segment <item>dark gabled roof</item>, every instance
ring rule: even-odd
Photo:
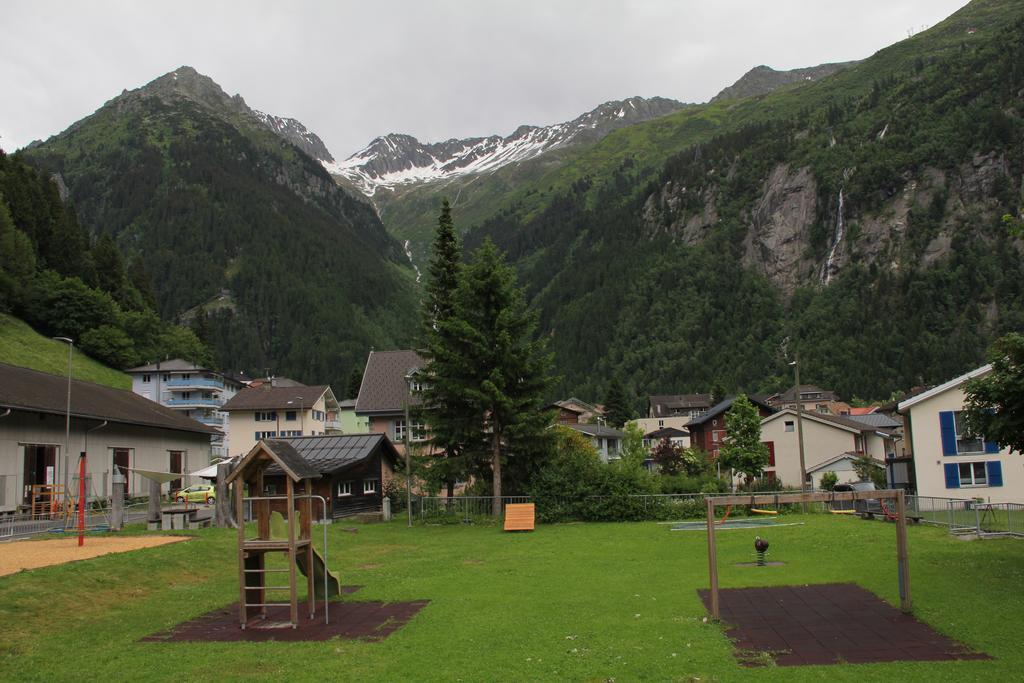
[[[280,475],[286,474],[294,481],[319,478],[321,474],[303,458],[291,443],[285,440],[271,439],[258,441],[251,450],[239,461],[226,480],[229,483],[246,472],[259,454],[265,452],[270,456],[271,461],[265,468],[263,473]]]
[[[841,416],[819,413],[815,411],[804,410],[802,413],[802,418],[834,424],[850,430],[865,432],[886,431],[885,429],[859,420],[848,416]],[[786,414],[795,416],[797,411],[791,408],[787,408],[779,411],[775,415]]]
[[[707,413],[699,417],[691,419],[686,425],[687,428],[701,425],[714,418],[728,411],[731,407],[736,397],[729,397],[709,409]],[[753,396],[747,395],[748,400],[756,406],[774,414],[775,409],[770,406],[762,400]]]
[[[178,358],[149,364],[125,370],[126,373],[160,372],[189,371],[204,372],[213,372],[207,368],[199,366],[192,362]]]
[[[672,409],[682,409],[707,408],[711,406],[712,398],[711,394],[701,394],[668,395],[653,395],[649,396],[649,403],[655,416],[660,417],[667,416]]]
[[[883,413],[877,412],[859,415],[842,416],[854,421],[860,422],[878,429],[884,430],[897,429],[903,426],[901,422]]]
[[[275,443],[288,444],[306,463],[320,474],[331,474],[347,467],[364,461],[379,452],[385,457],[390,458],[393,463],[399,459],[399,454],[386,435],[378,433],[331,435],[296,437],[276,440]],[[267,474],[281,474],[280,470],[269,468]]]
[[[564,426],[591,436],[598,437],[623,438],[624,432],[603,425],[595,424],[568,424]]]
[[[815,385],[799,385],[799,394],[812,393],[818,393],[822,396],[818,399],[801,399],[805,401],[812,400],[839,400],[834,391],[823,389]],[[777,402],[793,402],[797,400],[798,394],[798,387],[794,385],[782,393],[778,395]]]
[[[126,390],[122,390],[72,379],[71,396],[71,415],[75,417],[207,434],[215,434],[216,430],[167,407]],[[8,408],[60,415],[65,415],[67,407],[67,378],[0,363],[0,409]]]
[[[399,350],[395,351],[370,351],[356,403],[356,413],[398,413],[403,411],[407,402],[411,406],[420,404],[419,396],[411,396],[407,376],[425,366],[425,360],[413,350]]]
[[[246,387],[225,403],[221,409],[225,411],[258,410],[265,410],[306,407],[310,407],[331,388],[326,385],[307,386],[303,385],[291,386],[273,386],[266,384],[258,387]]]
[[[690,435],[687,430],[670,427],[664,427],[645,434],[644,439],[659,439],[669,438],[669,439],[682,437]]]

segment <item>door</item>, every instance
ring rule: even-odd
[[[170,460],[169,473],[184,473],[183,466],[184,459],[182,451],[169,451]],[[169,493],[172,494],[176,491],[182,489],[182,479],[178,478],[170,481],[170,486]]]
[[[32,505],[32,486],[49,485],[48,489],[37,489],[37,491],[47,496],[53,492],[52,486],[56,483],[56,457],[57,447],[49,445],[25,444],[24,449],[23,478],[24,489],[23,494],[23,503]]]
[[[129,473],[128,469],[130,466],[130,449],[120,448],[113,448],[113,459],[114,473],[117,473],[118,468],[121,468],[120,473],[126,476],[123,485],[125,498],[127,499],[129,492]]]

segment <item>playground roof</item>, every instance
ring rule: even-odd
[[[296,437],[279,440],[272,443],[289,445],[295,452],[300,457],[320,474],[329,474],[354,464],[362,462],[379,452],[386,457],[390,457],[394,463],[400,455],[385,434],[377,433],[362,434],[330,435]],[[272,467],[267,470],[267,474],[281,474],[279,469]]]
[[[319,478],[321,473],[311,466],[296,450],[288,441],[269,439],[258,442],[239,462],[225,481],[229,483],[242,474],[254,462],[259,462],[257,458],[261,452],[269,455],[272,462],[267,466],[266,473],[285,474],[294,481]]]

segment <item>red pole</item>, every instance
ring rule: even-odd
[[[84,546],[85,514],[85,488],[86,466],[86,452],[80,453],[79,468],[79,494],[78,517],[78,546]]]

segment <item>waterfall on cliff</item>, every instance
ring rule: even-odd
[[[821,283],[826,286],[830,284],[831,277],[836,269],[834,265],[836,253],[844,237],[844,192],[841,186],[838,196],[838,207],[836,224],[831,246],[826,260],[823,266],[821,276]]]

